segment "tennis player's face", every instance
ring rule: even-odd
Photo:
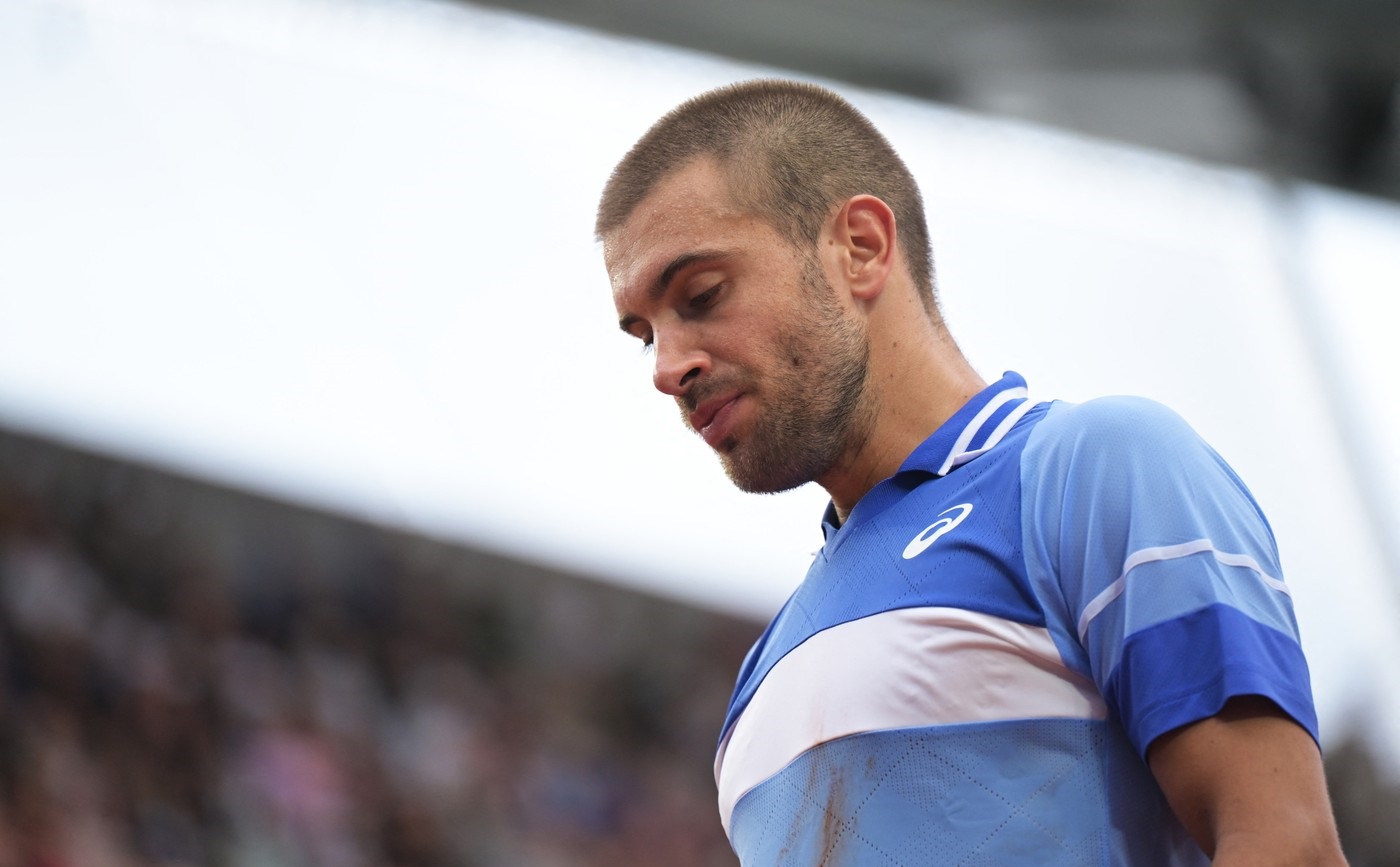
[[[862,324],[850,314],[824,275],[815,250],[797,250],[764,221],[733,206],[721,171],[710,160],[699,160],[663,179],[623,226],[605,238],[605,256],[622,329],[643,341],[654,355],[654,385],[677,401],[684,419],[718,454],[731,480],[747,492],[778,492],[821,477],[838,465],[868,424],[864,397],[869,348]]]

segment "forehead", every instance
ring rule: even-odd
[[[625,223],[604,237],[604,256],[615,299],[621,307],[624,298],[638,288],[651,285],[668,265],[680,257],[702,251],[728,247],[754,231],[759,221],[738,207],[730,193],[730,186],[721,168],[710,158],[699,158],[665,176],[637,206]]]

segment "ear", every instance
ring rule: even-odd
[[[866,301],[872,300],[881,293],[897,261],[895,216],[887,204],[875,196],[862,194],[847,200],[834,215],[831,227],[833,244],[839,252],[841,273],[853,296]]]

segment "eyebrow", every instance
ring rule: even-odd
[[[727,251],[719,250],[703,250],[680,254],[667,264],[648,288],[647,293],[648,300],[655,302],[664,297],[676,275],[697,262],[719,259],[727,255]],[[630,333],[631,326],[641,321],[640,317],[630,313],[620,317],[619,326],[624,332]]]

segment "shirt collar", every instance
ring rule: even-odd
[[[920,472],[938,477],[943,476],[994,447],[1034,405],[1029,399],[1027,384],[1021,375],[1013,371],[1006,371],[1001,379],[980,391],[912,452],[896,473]],[[834,505],[829,501],[823,519],[823,531],[827,540],[840,527]]]
[[[1016,372],[1007,371],[999,381],[988,386],[972,398],[911,453],[898,471],[922,470],[941,477],[993,447],[1032,406],[1024,378]]]

